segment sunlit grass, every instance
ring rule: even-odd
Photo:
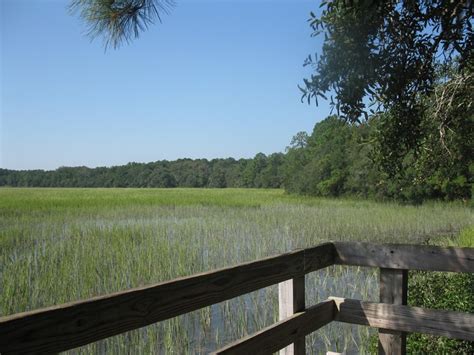
[[[217,189],[0,189],[0,316],[171,279],[303,247],[311,246],[330,240],[355,240],[379,242],[423,243],[428,239],[452,236],[474,222],[472,210],[461,204],[430,203],[422,206],[404,206],[366,201],[323,199],[290,196],[279,190]],[[270,287],[257,292],[164,322],[93,344],[78,350],[85,353],[94,352],[126,353],[135,352],[199,353],[208,351],[272,323],[277,317],[277,287]],[[378,284],[376,269],[332,267],[307,276],[307,304],[313,304],[331,295],[376,301]],[[307,338],[314,353],[348,349],[363,351],[369,331],[365,328],[333,324]]]

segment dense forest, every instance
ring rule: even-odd
[[[233,187],[278,188],[282,186],[283,176],[284,154],[278,153],[267,156],[259,152],[253,159],[241,159],[237,160],[232,158],[224,159],[180,159],[173,161],[160,161],[148,163],[131,163],[121,166],[89,168],[85,167],[61,167],[53,171],[35,170],[17,171],[0,169],[0,185],[38,187],[160,187],[164,188],[173,187],[209,187],[218,188]]]

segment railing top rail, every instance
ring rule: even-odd
[[[97,297],[86,300],[0,318],[0,353],[35,352],[57,352],[67,350],[186,313],[254,291],[333,264],[335,252],[333,243],[326,243],[313,248],[303,249],[231,267],[173,280],[150,286],[137,288],[104,296]]]
[[[303,249],[231,267],[181,278],[149,286],[137,288],[85,300],[0,318],[0,353],[21,352],[57,352],[70,349],[199,309],[335,264],[357,265],[388,268],[442,271],[474,272],[474,248],[447,248],[407,245],[379,245],[364,243],[338,243],[322,244],[316,247]]]
[[[356,242],[335,242],[336,254],[335,263],[343,265],[351,265],[375,267],[396,269],[415,270],[434,271],[465,272],[474,273],[474,248],[439,247],[435,246],[400,244],[376,244]]]

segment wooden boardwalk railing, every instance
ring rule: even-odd
[[[419,332],[474,341],[474,314],[448,311],[438,311],[406,306],[407,282],[408,270],[429,270],[433,271],[474,272],[474,248],[448,248],[408,245],[381,245],[362,243],[327,243],[321,245],[227,268],[161,283],[80,301],[0,318],[0,354],[27,353],[51,353],[64,351],[205,307],[275,284],[279,284],[280,321],[254,334],[230,344],[214,353],[227,354],[270,353],[284,348],[280,353],[291,354],[305,354],[304,336],[333,321],[364,325],[379,328],[379,354],[403,354],[405,350],[405,332]],[[333,297],[315,306],[305,307],[304,274],[335,264],[380,267],[380,304]]]

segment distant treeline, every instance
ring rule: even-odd
[[[122,166],[90,168],[86,167],[61,167],[53,171],[35,170],[20,171],[0,169],[0,186],[35,187],[158,187],[162,188],[181,187],[211,187],[215,188],[236,187],[261,188],[278,188],[282,186],[283,176],[282,168],[284,161],[284,154],[278,153],[267,156],[259,152],[253,159],[242,159],[236,160],[232,158],[207,160],[208,159],[181,159],[173,161],[160,161],[148,163],[131,163]]]
[[[301,132],[294,136],[285,154],[277,153],[267,156],[259,152],[253,159],[181,159],[174,161],[159,161],[151,163],[130,163],[123,166],[91,168],[83,167],[62,167],[52,171],[35,170],[19,171],[0,169],[0,186],[57,187],[213,187],[284,188],[291,193],[329,197],[348,196],[382,199],[391,199],[418,202],[428,199],[469,199],[471,195],[474,166],[472,162],[473,150],[471,142],[472,130],[465,127],[457,132],[457,140],[451,142],[449,151],[438,142],[435,126],[427,125],[427,138],[419,151],[405,154],[399,168],[392,174],[382,165],[387,163],[387,159],[380,148],[379,127],[389,118],[382,116],[374,117],[364,124],[349,124],[333,115],[316,124],[311,134]]]

